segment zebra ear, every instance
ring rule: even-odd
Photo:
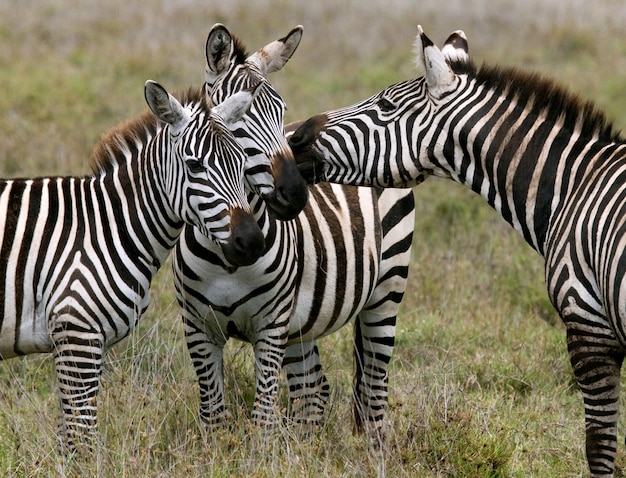
[[[185,121],[186,117],[182,105],[159,84],[149,79],[145,84],[144,92],[145,98],[152,112],[161,120],[171,125],[175,128],[179,128]]]
[[[287,62],[291,57],[299,45],[302,37],[303,29],[302,25],[299,25],[294,28],[284,37],[268,44],[250,56],[247,60],[257,66],[265,75],[280,70]]]
[[[220,74],[227,70],[230,65],[234,50],[234,42],[232,37],[228,30],[224,25],[217,23],[212,28],[207,38],[205,49],[206,60],[205,77],[206,83],[212,85]]]
[[[239,121],[248,111],[251,105],[263,84],[261,81],[250,89],[247,89],[232,95],[218,105],[213,107],[210,114],[218,116],[229,126]]]
[[[448,64],[443,54],[424,33],[420,24],[418,27],[418,34],[415,41],[416,59],[416,64],[425,70],[425,77],[428,89],[430,94],[435,97],[439,97],[453,88],[456,82],[456,76]]]
[[[458,63],[463,64],[467,64],[469,61],[468,44],[466,34],[461,30],[457,30],[451,34],[445,42],[441,51],[448,64],[451,65]]]

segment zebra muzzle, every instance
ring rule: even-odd
[[[225,242],[221,243],[221,247],[226,260],[231,264],[238,267],[250,265],[261,257],[265,249],[265,240],[262,232],[252,214],[239,208],[231,210],[231,220],[230,225],[231,231],[231,235]]]
[[[299,172],[308,184],[315,184],[325,180],[325,162],[324,158],[315,146],[317,140],[320,132],[326,123],[328,119],[325,114],[318,114],[301,123],[299,127],[289,137],[288,142],[294,154]]]
[[[307,183],[300,173],[292,152],[288,150],[288,153],[280,152],[272,157],[271,161],[272,165],[272,171],[274,182],[274,188],[271,194],[267,195],[264,200],[276,219],[283,220],[290,220],[294,218],[302,211],[306,204],[308,199],[308,188]]]

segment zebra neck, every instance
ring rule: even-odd
[[[172,191],[172,181],[178,174],[174,163],[163,159],[171,156],[171,146],[167,136],[163,134],[163,125],[151,112],[147,111],[140,116],[111,130],[94,149],[90,161],[94,172],[91,182],[94,194],[98,196],[104,207],[101,214],[118,240],[118,246],[132,253],[131,257],[147,264],[154,272],[165,260],[182,232],[183,220],[176,211],[183,198]]]
[[[180,236],[184,223],[173,211],[163,187],[157,179],[162,173],[149,174],[139,165],[129,162],[115,171],[95,180],[95,188],[105,207],[101,214],[117,237],[120,245],[129,255],[151,266],[156,271],[166,259]]]
[[[450,174],[453,179],[467,186],[480,195],[510,224],[521,234],[530,246],[543,255],[545,251],[546,236],[551,223],[567,196],[592,169],[593,164],[585,159],[594,155],[585,153],[603,147],[593,139],[583,137],[579,134],[564,130],[558,123],[534,120],[518,112],[516,117],[504,117],[495,124],[486,125],[484,121],[469,122],[467,127],[460,130],[455,155],[461,153],[464,157],[450,161],[454,168]]]

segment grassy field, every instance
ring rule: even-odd
[[[285,424],[266,436],[248,421],[254,387],[250,346],[235,342],[229,343],[226,366],[228,399],[234,417],[231,428],[205,434],[197,416],[198,400],[195,376],[186,350],[168,265],[153,282],[153,303],[134,334],[109,352],[99,400],[100,442],[96,454],[64,465],[55,448],[57,404],[50,356],[30,356],[0,364],[0,475],[5,476],[198,477],[202,476],[437,477],[585,477],[583,408],[566,355],[564,330],[546,297],[541,260],[480,198],[450,183],[433,180],[416,189],[417,215],[411,279],[398,321],[397,347],[391,365],[388,441],[382,452],[368,450],[363,437],[350,435],[351,329],[327,338],[319,344],[333,394],[324,425],[305,439]],[[143,84],[149,77],[176,91],[203,80],[205,38],[213,22],[223,22],[253,50],[287,33],[294,25],[304,24],[304,38],[292,61],[272,79],[288,104],[288,120],[302,119],[321,111],[350,104],[392,83],[415,76],[412,45],[418,22],[434,41],[441,43],[451,31],[462,28],[469,38],[471,55],[478,61],[496,62],[540,71],[559,80],[603,108],[620,129],[626,127],[626,7],[622,0],[572,1],[551,0],[349,1],[292,2],[285,0],[156,2],[35,0],[0,4],[0,175],[6,177],[87,173],[87,157],[99,136],[116,123],[144,111]],[[626,467],[626,450],[619,447],[619,468]],[[624,443],[625,420],[620,420],[620,442]]]

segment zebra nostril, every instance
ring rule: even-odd
[[[328,119],[325,114],[318,114],[308,119],[301,124],[291,136],[288,141],[289,145],[295,154],[302,151],[308,147],[316,140],[318,135],[322,128],[326,123]]]
[[[290,147],[295,153],[299,152],[307,146],[308,144],[313,142],[315,138],[315,134],[314,134],[309,130],[305,129],[306,125],[302,125],[305,127],[300,127],[297,131],[292,134],[288,141]]]

